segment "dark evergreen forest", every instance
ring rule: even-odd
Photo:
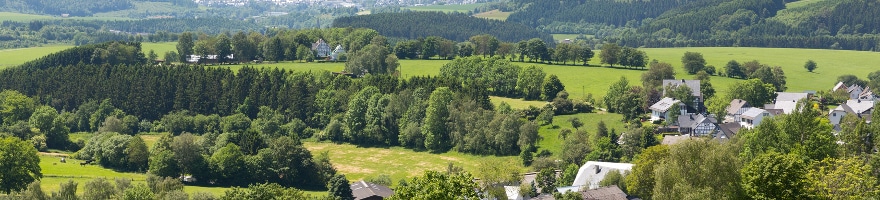
[[[367,28],[376,30],[381,34],[388,37],[415,39],[431,36],[438,36],[455,41],[467,41],[471,36],[483,34],[493,35],[502,41],[513,42],[535,38],[539,38],[548,43],[554,43],[552,37],[548,34],[542,33],[521,24],[495,20],[476,18],[460,13],[424,12],[409,12],[407,13],[385,13],[357,16],[337,18],[333,23],[333,27],[344,27]]]

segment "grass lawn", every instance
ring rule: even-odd
[[[492,10],[487,12],[479,13],[474,15],[475,17],[482,18],[500,20],[504,21],[505,20],[513,13],[511,12],[503,12],[499,10],[495,9],[497,10]]]
[[[177,42],[165,42],[157,43],[147,42],[143,42],[145,43],[141,43],[142,50],[144,53],[146,57],[150,50],[152,50],[158,55],[158,59],[164,59],[164,56],[166,52],[173,51],[177,52],[176,46]]]
[[[437,154],[426,152],[418,152],[400,147],[380,148],[364,148],[349,144],[342,144],[311,142],[304,142],[305,147],[309,149],[314,155],[329,150],[331,161],[339,173],[345,174],[349,180],[355,181],[384,174],[389,175],[395,184],[400,180],[404,178],[418,176],[427,170],[446,171],[447,167],[450,162],[457,166],[463,167],[466,171],[474,173],[478,167],[481,161],[489,159],[499,159],[503,162],[521,166],[521,162],[517,156],[500,157],[490,156],[478,156],[460,153],[452,151],[447,153]]]
[[[35,20],[43,20],[52,19],[56,17],[46,15],[28,14],[23,13],[5,12],[0,12],[0,21],[8,21],[23,22],[27,22]],[[57,18],[60,19],[60,17]]]
[[[466,12],[471,11],[478,7],[482,5],[482,2],[477,4],[454,5],[440,5],[420,6],[416,6],[406,7],[404,8],[409,9],[415,11],[429,11],[452,12]]]
[[[549,102],[541,101],[527,101],[522,99],[518,99],[508,98],[504,97],[490,96],[490,100],[492,104],[496,106],[500,105],[501,102],[505,102],[509,105],[514,109],[526,109],[530,107],[528,106],[533,106],[539,108],[543,108]]]
[[[552,125],[541,126],[539,130],[539,135],[543,138],[538,142],[539,150],[548,150],[554,154],[552,155],[559,155],[562,150],[562,146],[563,142],[559,136],[559,132],[564,129],[570,129],[576,131],[568,120],[572,118],[578,118],[584,125],[578,129],[583,130],[590,134],[595,134],[597,129],[597,125],[600,121],[604,121],[609,131],[613,129],[619,134],[626,130],[622,121],[623,117],[622,115],[612,113],[601,112],[597,113],[583,113],[571,115],[563,115],[554,117]]]
[[[4,69],[9,67],[16,66],[35,59],[40,58],[49,54],[73,47],[73,46],[60,45],[58,46],[32,47],[30,48],[8,49],[0,50],[0,69]]]

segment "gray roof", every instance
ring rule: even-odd
[[[860,90],[864,90],[863,89],[861,86],[853,84],[853,85],[848,87],[846,92],[853,93],[853,91],[858,90],[856,89]]]
[[[611,185],[613,186],[604,187],[585,191],[581,193],[584,200],[627,200],[627,195],[620,189],[615,185]]]
[[[687,135],[667,135],[665,136],[664,136],[662,141],[661,144],[666,145],[673,145],[681,142],[687,140],[691,139],[691,137]]]
[[[763,113],[767,112],[766,110],[758,108],[754,108],[754,107],[749,109],[741,115],[744,118],[751,119],[755,119],[755,118]]]
[[[798,93],[782,92],[777,92],[776,101],[776,102],[785,101],[794,101],[794,102],[807,98],[809,94],[807,93]]]
[[[678,119],[678,123],[680,127],[685,128],[693,128],[697,126],[702,123],[717,123],[715,119],[711,117],[706,117],[705,115],[699,114],[687,114],[685,115],[680,115]]]
[[[670,86],[674,86],[687,85],[692,91],[692,95],[695,97],[699,97],[701,96],[700,87],[700,80],[685,80],[665,79],[667,80],[663,80],[663,87]]]
[[[670,108],[677,103],[681,102],[680,101],[673,98],[665,97],[659,101],[651,106],[649,109],[652,110],[662,112],[666,112]]]
[[[747,107],[751,107],[747,101],[740,99],[733,99],[727,109],[728,114],[735,114],[742,108]]]
[[[736,135],[738,131],[742,128],[740,124],[735,122],[732,122],[728,123],[720,124],[719,127],[721,131],[717,134],[715,139],[729,139]]]
[[[834,109],[835,110],[842,110],[848,113],[853,114],[861,114],[868,113],[872,110],[874,105],[874,101],[849,100],[848,99],[845,103]]]
[[[352,193],[355,198],[355,200],[359,200],[375,196],[379,197],[386,198],[390,197],[393,193],[391,189],[385,186],[380,185],[373,183],[363,181],[359,181],[351,184],[350,186]]]

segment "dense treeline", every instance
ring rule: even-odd
[[[332,25],[335,27],[357,27],[373,29],[379,31],[383,35],[389,37],[395,37],[413,39],[422,38],[430,36],[438,36],[456,41],[466,41],[473,35],[488,34],[493,35],[500,40],[510,42],[524,40],[532,38],[540,38],[546,42],[552,44],[553,39],[547,34],[542,33],[521,24],[501,21],[476,18],[460,13],[424,12],[412,12],[408,13],[385,13],[357,16],[337,18]]]
[[[98,0],[90,1],[68,0],[12,0],[10,1],[4,1],[0,2],[0,7],[7,11],[36,13],[54,15],[68,14],[71,16],[90,16],[93,14],[103,12],[107,12],[132,8],[133,6],[130,0]]]
[[[655,18],[668,11],[678,7],[690,4],[696,4],[700,5],[704,2],[718,2],[717,0],[709,1],[702,1],[697,0],[685,1],[670,0],[652,1],[618,1],[606,0],[584,1],[552,1],[530,0],[513,0],[514,8],[524,8],[510,15],[508,19],[510,21],[519,22],[534,27],[546,24],[553,21],[570,22],[581,22],[610,24],[621,26],[632,20],[638,21],[647,18]]]

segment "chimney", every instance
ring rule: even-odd
[[[685,80],[683,79],[680,80],[682,81],[680,82],[685,83]]]

